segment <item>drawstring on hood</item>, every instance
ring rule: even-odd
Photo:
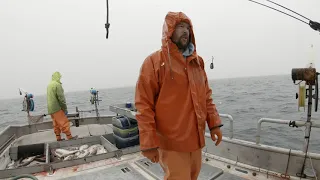
[[[183,56],[186,57],[191,55],[196,51],[195,36],[194,38],[193,26],[191,21],[184,13],[180,12],[168,12],[165,18],[165,21],[163,25],[162,40],[162,50],[167,51],[170,70],[171,79],[175,79],[174,78],[172,70],[171,53],[172,52],[177,52],[179,51],[177,46],[171,41],[171,37],[173,33],[175,30],[176,25],[181,22],[185,22],[189,24],[190,26],[190,42],[185,52],[183,52]]]
[[[174,79],[172,71],[172,65],[171,60],[170,51],[168,43],[168,40],[167,43],[168,56],[170,69],[170,73],[171,79]]]

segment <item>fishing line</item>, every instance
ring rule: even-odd
[[[247,0],[253,2],[266,7],[274,10],[287,15],[304,23],[308,25],[309,25],[309,23],[302,20],[294,16],[279,10],[270,6],[257,2],[253,0]]]
[[[320,23],[319,23],[315,21],[313,21],[306,17],[286,7],[274,2],[270,0],[265,0],[267,1],[274,4],[279,6],[292,12],[308,20],[310,22],[303,21],[303,20],[298,18],[294,16],[279,10],[270,6],[266,5],[262,3],[257,2],[253,0],[247,0],[253,2],[262,6],[264,6],[268,8],[272,9],[279,12],[291,17],[299,21],[309,25],[313,30],[318,31],[320,32]]]
[[[290,11],[310,21],[312,21],[310,19],[292,10],[286,7],[274,2],[270,0],[265,0],[267,1],[277,5]]]

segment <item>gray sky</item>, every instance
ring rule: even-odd
[[[320,52],[320,35],[309,27],[289,17],[246,0],[219,0],[214,1],[204,0],[110,0],[110,29],[109,40],[105,39],[106,4],[104,0],[0,0],[0,73],[1,89],[0,98],[18,97],[18,88],[21,87],[36,95],[45,94],[47,85],[51,78],[52,73],[57,70],[63,74],[62,81],[66,92],[82,90],[89,90],[92,86],[99,89],[135,85],[141,64],[147,55],[160,48],[162,28],[165,15],[169,11],[184,11],[193,21],[198,53],[206,60],[210,60],[213,55],[216,69],[209,71],[209,63],[207,63],[207,74],[210,79],[247,76],[282,74],[290,74],[292,68],[304,67],[310,58],[310,44],[314,44],[314,52]],[[276,1],[316,21],[320,21],[320,0],[303,1],[299,0],[280,0]],[[314,53],[316,60],[316,67],[320,68],[319,53]],[[265,0],[258,1],[267,3]]]

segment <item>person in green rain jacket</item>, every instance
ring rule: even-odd
[[[55,133],[57,141],[61,141],[62,140],[61,136],[61,132],[65,133],[68,139],[76,138],[71,135],[70,128],[70,124],[68,119],[66,115],[68,114],[68,113],[65,96],[64,95],[64,90],[62,86],[62,84],[60,80],[62,75],[58,72],[54,72],[52,76],[52,80],[49,84],[47,88],[47,102],[48,114],[50,114],[53,122],[54,133]]]

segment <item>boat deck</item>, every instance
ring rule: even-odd
[[[164,172],[158,163],[153,163],[141,155],[139,151],[137,153],[138,146],[130,148],[128,151],[132,151],[134,153],[126,153],[119,158],[113,157],[87,163],[83,164],[69,165],[68,167],[56,169],[52,172],[47,172],[45,171],[33,174],[39,179],[47,180],[56,179],[110,179],[147,180],[162,180],[164,176]],[[203,162],[201,171],[198,180],[228,180],[257,179],[266,179],[264,174],[255,174],[249,170],[243,171],[236,170],[236,166],[230,164],[208,156],[203,151]],[[11,147],[14,147],[32,144],[56,142],[55,135],[52,129],[40,130],[39,132],[23,136],[17,139],[12,143]],[[89,125],[82,125],[78,127],[71,126],[71,131],[73,135],[78,135],[80,139],[95,136],[106,135],[112,133],[112,124],[103,125],[91,124]]]
[[[121,160],[114,158],[109,159],[71,167],[59,169],[55,171],[51,174],[44,172],[36,174],[34,175],[40,180],[63,179],[77,180],[84,179],[107,179],[118,180],[122,179],[131,180],[163,180],[164,174],[163,170],[158,163],[153,163],[144,157],[139,153],[130,154],[122,156]],[[230,180],[259,179],[265,179],[264,177],[259,175],[253,176],[247,173],[238,172],[233,169],[228,169],[225,165],[225,169],[220,167],[224,165],[222,163],[210,158],[204,156],[201,171],[199,175],[198,180]]]
[[[154,164],[145,159],[135,161],[135,165],[137,165],[140,167],[134,166],[128,163],[125,163],[109,168],[98,170],[94,170],[90,173],[80,174],[76,176],[63,178],[66,179],[74,180],[83,179],[107,179],[117,179],[144,180],[148,180],[152,178],[158,180],[163,180],[164,174],[159,164]],[[198,180],[244,180],[245,178],[240,177],[223,171],[223,170],[204,163],[203,163],[201,171],[199,175]],[[141,173],[141,169],[145,171],[145,173]],[[137,168],[142,168],[138,170]]]
[[[91,124],[87,125],[83,125],[78,127],[73,126],[70,128],[71,130],[72,135],[74,136],[78,135],[79,138],[91,136],[98,136],[100,135],[113,133],[112,126],[111,124],[102,125],[96,124]],[[42,143],[55,142],[56,138],[53,129],[47,129],[36,133],[25,135],[17,139],[12,145],[13,146],[18,146],[31,144]],[[61,133],[61,138],[66,139],[65,133]]]

